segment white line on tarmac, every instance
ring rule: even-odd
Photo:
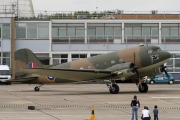
[[[180,97],[150,97],[153,98],[159,98],[170,99],[168,98],[175,99],[180,99]]]

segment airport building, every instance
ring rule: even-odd
[[[19,15],[13,12],[10,17],[6,12],[2,13],[4,16],[0,17],[0,64],[6,64],[11,67],[13,63],[14,55],[14,51],[23,48],[27,48],[31,49],[44,64],[58,64],[72,61],[78,59],[89,57],[117,50],[119,50],[135,46],[139,44],[150,45],[155,45],[161,47],[162,50],[165,50],[170,52],[172,56],[170,60],[167,64],[168,68],[167,70],[172,73],[180,73],[180,53],[179,49],[180,45],[180,16],[179,12],[162,12],[155,10],[143,12],[128,12],[120,10],[111,11],[95,12],[72,12],[52,13],[48,13],[46,10],[44,13],[34,14],[34,10],[31,10],[30,15],[23,16],[23,14]],[[33,8],[32,4],[29,10]]]

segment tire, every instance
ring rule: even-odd
[[[150,84],[154,84],[155,83],[153,79],[152,81],[151,79]]]
[[[39,91],[41,89],[39,87],[35,87],[34,90],[35,91]]]
[[[111,94],[115,94],[119,93],[119,86],[116,84],[112,84],[112,87],[109,88],[109,90]]]
[[[139,92],[144,93],[148,92],[148,85],[146,83],[142,83],[140,87],[139,85]]]
[[[174,83],[173,80],[170,80],[169,83],[171,85]]]

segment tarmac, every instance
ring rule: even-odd
[[[180,120],[180,84],[175,84],[171,85],[165,84],[160,84],[148,85],[150,90],[146,93],[139,93],[138,89],[135,84],[131,83],[119,83],[120,90],[119,94],[110,94],[108,89],[105,84],[82,84],[50,85],[46,85],[42,86],[40,92],[35,92],[34,89],[35,85],[20,84],[4,85],[0,85],[0,120],[87,120],[91,117],[92,107],[94,104],[94,114],[97,120],[131,120],[131,110],[130,103],[134,95],[136,95],[140,102],[140,107],[138,111],[139,120],[144,106],[148,106],[153,120],[153,109],[154,105],[157,105],[159,110],[159,120]],[[35,106],[35,110],[28,109],[28,106]]]

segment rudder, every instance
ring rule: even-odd
[[[33,68],[38,67],[43,67],[43,65],[33,52],[31,50],[24,48],[26,49],[21,49],[17,50],[14,54],[16,67],[16,71],[17,71],[22,68],[30,68],[28,67],[32,68],[35,67]]]

